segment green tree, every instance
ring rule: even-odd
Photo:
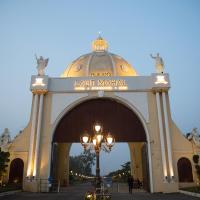
[[[193,155],[193,161],[195,165],[196,172],[199,180],[200,180],[200,170],[199,159],[199,155]]]
[[[128,162],[127,162],[122,165],[120,166],[122,166],[122,170],[127,174],[130,173],[131,168],[130,167],[130,163],[131,165],[130,161]]]
[[[8,164],[6,164],[10,161],[9,156],[10,158],[10,153],[8,152],[1,151],[1,147],[0,149],[0,179],[2,179],[2,176],[6,173],[6,169],[8,166]]]
[[[130,161],[127,162],[121,165],[121,168],[115,171],[109,173],[107,176],[109,176],[113,177],[113,180],[118,181],[126,181],[129,175],[130,175],[131,170],[130,163],[131,165]]]
[[[77,156],[70,156],[69,161],[70,171],[73,171],[74,173],[88,175],[86,176],[91,176],[92,174],[92,167],[95,163],[95,153],[92,153],[89,149]]]

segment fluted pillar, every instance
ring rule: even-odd
[[[37,177],[38,175],[38,169],[39,153],[39,149],[41,128],[42,117],[43,109],[43,104],[44,94],[41,94],[40,97],[39,104],[38,119],[37,129],[36,138],[35,151],[34,160],[33,175],[33,176]]]
[[[32,120],[31,125],[30,142],[28,158],[27,172],[27,176],[31,176],[32,175],[33,167],[33,161],[34,145],[35,136],[36,126],[37,113],[38,103],[38,94],[34,94],[33,102],[34,100],[33,107]]]
[[[167,175],[167,164],[166,160],[165,147],[164,137],[163,124],[162,117],[161,108],[160,97],[160,93],[158,92],[156,92],[156,96],[157,110],[158,117],[160,138],[161,150],[162,161],[163,175],[163,180],[166,181]]]
[[[166,136],[167,150],[168,157],[169,171],[171,180],[173,180],[174,174],[173,166],[172,155],[171,139],[171,138],[169,126],[168,114],[167,109],[166,98],[166,94],[163,90],[162,94],[163,106],[164,117],[165,127]]]

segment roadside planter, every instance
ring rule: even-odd
[[[84,200],[110,200],[111,199],[111,195],[109,194],[104,194],[106,193],[103,194],[99,193],[101,194],[97,194],[94,192],[88,192],[90,191],[86,192]]]
[[[89,192],[86,192],[84,200],[96,200],[96,196],[94,192],[87,191]]]

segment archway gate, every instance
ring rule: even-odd
[[[115,80],[119,80],[123,79],[124,87],[101,87],[89,88],[77,87],[77,81],[84,83],[91,82],[91,77],[81,78],[50,78],[47,76],[32,76],[31,89],[33,93],[33,99],[31,120],[30,127],[30,146],[28,154],[27,171],[27,178],[24,185],[25,190],[37,191],[37,177],[47,179],[51,176],[52,151],[53,144],[57,143],[61,144],[79,141],[80,134],[85,130],[91,133],[93,123],[98,120],[104,125],[104,131],[109,131],[114,134],[117,141],[126,141],[124,142],[141,141],[146,142],[147,146],[149,179],[151,192],[177,191],[178,185],[174,181],[174,168],[172,160],[172,154],[171,135],[170,128],[174,125],[170,118],[168,92],[169,84],[168,74],[159,75],[155,73],[150,76],[126,77],[104,77],[101,81],[111,83]],[[97,77],[93,77],[96,83],[100,81]],[[38,79],[42,81],[42,85],[37,84]],[[164,82],[159,82],[161,75]]]
[[[69,178],[69,154],[70,144],[74,142],[79,142],[81,134],[86,130],[89,134],[93,134],[93,124],[97,121],[103,125],[103,130],[106,134],[109,132],[115,136],[116,142],[128,142],[130,149],[131,160],[132,166],[131,164],[132,173],[140,174],[140,179],[141,181],[145,183],[145,189],[149,191],[149,177],[148,156],[146,145],[147,140],[145,131],[143,126],[138,116],[129,108],[118,101],[113,99],[105,98],[98,98],[85,101],[76,106],[67,112],[60,121],[57,126],[54,133],[52,147],[52,153],[51,176],[61,181],[61,185],[66,185],[69,181],[68,176]],[[144,147],[146,151],[141,152]],[[142,160],[144,165],[146,165],[142,167]],[[136,173],[135,170],[140,171],[140,172]],[[141,175],[145,173],[145,176]],[[134,178],[139,178],[138,176]]]

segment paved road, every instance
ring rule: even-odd
[[[89,184],[85,184],[74,187],[69,187],[61,192],[59,193],[34,193],[22,192],[11,195],[5,196],[0,197],[0,200],[83,200],[85,191],[87,191],[91,189],[91,185]],[[173,194],[151,194],[144,192],[136,192],[131,195],[126,193],[115,193],[117,192],[113,193],[112,200],[199,200],[199,198],[197,198],[177,193]]]

